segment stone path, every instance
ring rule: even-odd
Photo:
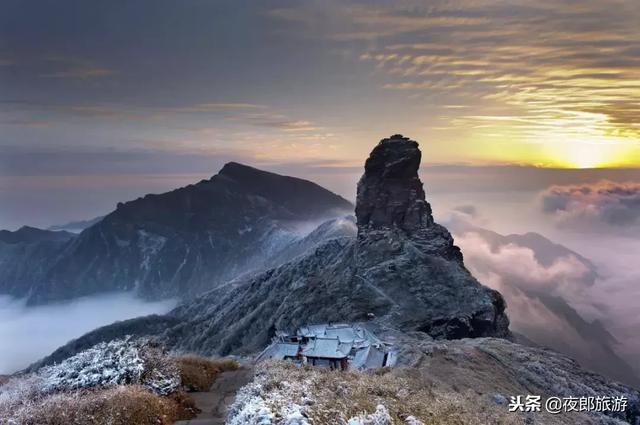
[[[199,392],[189,394],[194,401],[197,407],[202,411],[196,418],[186,421],[178,421],[173,425],[224,425],[227,410],[234,400],[238,390],[252,380],[253,372],[252,368],[242,367],[240,370],[224,372],[219,375],[211,388],[208,392]]]

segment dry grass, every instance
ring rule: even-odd
[[[8,384],[12,388],[4,387],[6,391],[0,394],[0,425],[16,424],[25,425],[94,425],[98,424],[121,425],[169,425],[178,420],[192,419],[199,411],[192,400],[184,390],[173,391],[170,395],[161,395],[142,385],[118,385],[105,387],[97,386],[90,388],[74,390],[61,390],[50,393],[41,391],[44,378],[34,375],[12,379]],[[194,356],[185,356],[173,359],[159,354],[146,357],[147,366],[143,378],[154,378],[153,373],[161,366],[167,364],[173,365],[178,380],[178,369],[183,387],[194,391],[208,390],[218,374],[224,371],[237,369],[239,365],[236,361],[225,359],[217,360]]]
[[[378,404],[386,406],[394,425],[406,425],[408,417],[412,416],[427,425],[464,425],[468,424],[489,425],[513,425],[526,423],[523,415],[508,412],[507,406],[495,404],[490,394],[483,394],[471,389],[456,391],[444,387],[417,368],[382,369],[366,372],[349,371],[345,372],[307,367],[300,368],[285,362],[270,362],[259,366],[259,376],[263,376],[262,390],[274,395],[264,400],[272,412],[282,412],[292,403],[304,406],[311,423],[326,424],[346,423],[348,419],[366,413],[374,413]],[[558,417],[542,413],[536,417],[545,425],[574,424],[576,418]],[[312,399],[313,403],[305,403],[306,398]]]
[[[196,406],[195,402],[187,393],[182,390],[179,390],[170,395],[165,397],[174,403],[177,407],[176,415],[176,420],[186,420],[194,418],[201,410]]]
[[[218,374],[225,371],[236,370],[240,367],[237,361],[229,359],[214,359],[193,355],[183,355],[176,359],[180,373],[180,377],[182,385],[187,391],[208,391],[214,382]]]
[[[218,374],[225,371],[239,369],[238,361],[226,359],[211,359],[195,356],[171,357],[157,347],[144,345],[145,351],[138,350],[134,359],[138,359],[137,354],[144,360],[144,369],[136,381],[126,384],[95,378],[95,374],[109,376],[109,369],[94,361],[70,362],[69,366],[79,366],[64,368],[64,379],[74,382],[97,382],[93,385],[73,387],[66,385],[56,385],[54,390],[46,390],[48,383],[54,379],[50,376],[34,374],[13,378],[0,387],[0,425],[94,425],[98,424],[119,425],[169,425],[178,420],[194,418],[199,411],[190,397],[181,387],[193,391],[208,390]],[[4,376],[0,376],[0,383],[4,382]],[[57,373],[54,378],[60,380]],[[95,356],[89,356],[91,361]]]
[[[314,386],[318,394],[318,404],[312,409],[310,417],[319,423],[331,423],[336,419],[336,411],[342,411],[348,418],[365,412],[370,413],[375,411],[378,404],[384,405],[388,409],[394,424],[406,424],[405,419],[410,416],[417,418],[427,425],[502,424],[522,424],[522,418],[507,413],[507,409],[491,405],[486,400],[470,391],[463,393],[454,393],[439,391],[427,382],[421,380],[410,370],[399,369],[385,372],[380,370],[373,373],[322,371]]]
[[[92,425],[99,424],[122,425],[169,425],[179,419],[189,419],[195,417],[193,402],[183,394],[176,393],[170,396],[160,396],[153,394],[141,386],[118,386],[100,390],[86,390],[56,393],[28,405],[22,406],[19,412],[14,412],[13,420],[22,425]]]

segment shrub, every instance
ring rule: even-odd
[[[219,360],[214,360],[220,370],[224,372],[225,371],[231,371],[236,370],[240,368],[240,364],[236,360],[232,359],[217,359]]]
[[[237,361],[229,359],[212,359],[194,355],[184,355],[176,358],[177,363],[180,374],[181,385],[188,391],[208,391],[211,387],[219,373],[226,371],[239,369],[239,365]]]
[[[0,387],[0,424],[23,425],[94,424],[125,425],[152,424],[159,425],[172,423],[175,419],[188,419],[194,417],[197,410],[193,402],[183,392],[179,391],[180,377],[175,359],[167,355],[163,348],[147,340],[134,340],[127,338],[106,343],[101,343],[70,358],[57,365],[43,367],[36,373],[11,378]]]
[[[194,418],[201,411],[196,405],[195,401],[186,393],[182,390],[179,390],[168,396],[169,399],[176,403],[179,408],[177,420],[186,420]]]
[[[42,388],[43,393],[128,384],[141,384],[158,394],[166,395],[175,391],[180,383],[177,369],[172,359],[166,355],[161,347],[153,344],[143,339],[134,340],[127,338],[98,344],[67,359],[57,365],[47,366],[39,370],[37,374],[43,379]]]

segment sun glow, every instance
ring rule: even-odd
[[[600,166],[605,166],[610,161],[607,157],[612,156],[607,146],[601,144],[591,143],[569,143],[564,151],[566,155],[566,161],[574,168],[596,168]]]
[[[563,167],[568,168],[580,168],[578,169],[613,167],[636,166],[640,163],[640,145],[636,143],[631,143],[628,141],[622,142],[614,140],[598,139],[588,139],[576,141],[559,140],[555,143],[546,144],[545,150],[547,154]]]

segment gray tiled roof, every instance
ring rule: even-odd
[[[309,357],[314,357],[340,359],[347,357],[349,351],[344,352],[340,349],[345,349],[346,347],[341,347],[338,339],[334,338],[318,338],[309,343],[303,350],[302,355]],[[349,346],[350,351],[351,346]]]

